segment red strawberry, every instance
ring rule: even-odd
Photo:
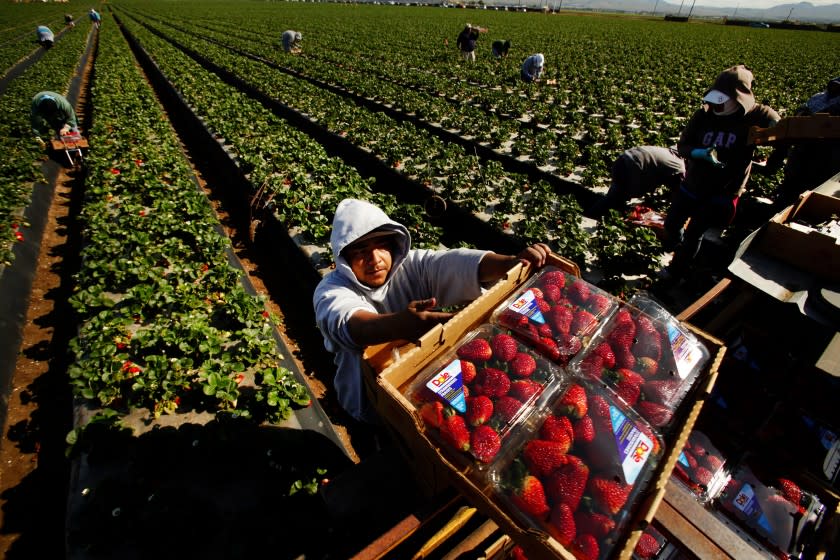
[[[465,384],[469,384],[473,382],[477,374],[476,366],[472,362],[465,360],[460,361],[462,381]]]
[[[585,462],[575,455],[565,455],[565,464],[558,466],[547,478],[545,484],[545,491],[553,503],[565,503],[574,511],[576,511],[586,488],[590,472]]]
[[[580,309],[575,312],[570,329],[570,333],[582,336],[590,334],[598,324],[597,319],[588,311]]]
[[[484,395],[479,395],[466,399],[467,410],[466,411],[466,422],[472,426],[479,426],[486,423],[492,417],[494,409],[492,400],[488,397]]]
[[[649,377],[656,375],[659,369],[659,365],[657,361],[650,357],[646,356],[636,358],[634,369],[644,376]]]
[[[636,323],[637,327],[636,332],[637,343],[633,350],[636,356],[647,356],[659,360],[662,352],[661,337],[655,326],[650,318],[644,315],[639,315],[636,319]]]
[[[694,471],[694,480],[705,488],[707,488],[712,479],[713,475],[711,471],[702,466],[698,466]]]
[[[551,284],[555,285],[562,290],[565,286],[566,281],[566,277],[564,273],[560,271],[550,271],[544,272],[540,278],[540,282],[543,286]]]
[[[509,395],[498,398],[495,403],[496,416],[503,420],[508,425],[516,416],[523,407],[523,402]]]
[[[443,440],[454,448],[464,451],[470,450],[470,433],[463,416],[457,415],[452,415],[444,418],[443,422],[440,427],[440,435]]]
[[[597,560],[600,553],[600,549],[597,541],[593,535],[589,534],[578,534],[570,546],[570,550],[575,557],[579,560]]]
[[[553,333],[550,325],[544,323],[537,325],[536,329],[538,337],[547,337],[551,338],[553,335]]]
[[[629,368],[619,368],[616,372],[620,380],[626,381],[628,383],[641,387],[644,382],[645,382],[645,378],[633,370]]]
[[[507,362],[513,359],[518,352],[518,346],[514,338],[507,334],[502,333],[494,336],[491,340],[491,346],[494,356],[501,361]]]
[[[541,288],[536,287],[532,287],[528,290],[537,298],[544,298],[544,293]]]
[[[552,508],[549,516],[547,530],[551,536],[555,538],[563,547],[567,547],[571,544],[577,533],[573,513],[571,509],[567,504],[559,503]]]
[[[459,358],[476,362],[484,362],[490,360],[492,357],[492,349],[489,342],[487,340],[480,338],[475,338],[462,345],[456,352]]]
[[[551,360],[556,361],[561,358],[561,354],[557,344],[551,337],[540,337],[536,343],[537,349]]]
[[[550,284],[552,283],[543,285],[543,291],[545,299],[552,303],[556,304],[561,298],[562,294],[561,287],[556,284]]]
[[[652,380],[645,382],[642,386],[642,390],[647,400],[662,404],[668,403],[672,402],[678,391],[680,386],[680,381],[676,380]]]
[[[524,352],[519,352],[510,360],[509,369],[510,373],[515,376],[521,378],[528,377],[536,370],[537,364],[533,356]]]
[[[633,343],[636,332],[636,325],[632,316],[627,309],[620,309],[616,314],[612,327],[607,337],[616,352],[620,349],[630,349]]]
[[[606,514],[615,515],[623,508],[627,501],[632,487],[626,484],[610,479],[598,477],[592,477],[587,484],[587,491],[592,497],[598,507]]]
[[[530,401],[535,396],[539,394],[542,390],[542,385],[538,382],[529,378],[524,379],[518,379],[511,382],[508,395],[524,403]]]
[[[544,478],[566,462],[566,454],[569,448],[570,442],[561,443],[557,441],[549,440],[534,439],[529,441],[524,445],[522,453],[523,458],[531,473],[539,477]]]
[[[614,368],[616,365],[616,357],[609,343],[602,341],[592,350],[592,354],[601,356],[603,363],[603,367],[610,369]]]
[[[569,307],[563,306],[555,306],[547,313],[546,318],[556,333],[561,334],[569,334],[574,316],[573,312]]]
[[[512,493],[511,498],[514,504],[525,513],[535,518],[542,519],[548,514],[549,509],[542,484],[538,478],[532,475],[526,475],[522,480],[518,488]]]
[[[528,560],[527,556],[524,551],[519,545],[515,545],[511,550],[510,559],[513,560]]]
[[[586,511],[581,508],[574,515],[577,530],[582,534],[591,534],[598,539],[604,539],[614,530],[616,525],[614,520],[609,516],[596,512]]]
[[[592,419],[589,415],[585,415],[580,419],[575,421],[573,425],[574,441],[583,444],[590,443],[594,440],[596,433]]]
[[[581,339],[577,336],[572,334],[562,335],[563,334],[557,336],[557,344],[560,355],[560,362],[566,364],[570,359],[578,354],[582,348],[583,345]]]
[[[578,305],[582,305],[589,299],[591,292],[590,286],[585,281],[577,279],[568,287],[567,292],[568,298]]]
[[[581,418],[587,413],[588,407],[587,397],[585,389],[577,383],[572,383],[559,401],[556,409],[559,413],[568,415],[574,418]]]
[[[534,301],[537,305],[539,307],[540,311],[544,313],[548,312],[552,308],[551,304],[542,297],[536,297]]]
[[[788,479],[782,478],[778,478],[778,487],[784,497],[798,507],[801,505],[802,493],[801,488],[794,482]]]
[[[704,461],[705,465],[710,471],[715,472],[719,471],[722,467],[724,463],[723,459],[713,454],[709,454],[704,457]]]
[[[643,532],[636,545],[634,551],[639,558],[643,560],[649,560],[656,557],[660,548],[660,543],[656,538],[647,532]]]
[[[696,469],[698,465],[698,461],[692,452],[684,450],[682,453],[690,469]]]
[[[545,419],[539,430],[540,437],[547,440],[560,441],[573,441],[574,435],[573,426],[571,420],[566,416],[557,416],[553,414],[549,414]]]
[[[498,431],[487,425],[480,425],[472,432],[470,443],[473,455],[480,461],[484,463],[489,463],[496,455],[500,449],[501,445],[501,441]]]
[[[587,302],[587,308],[594,314],[602,318],[609,310],[612,306],[612,302],[609,297],[603,294],[597,293],[591,295]]]
[[[527,328],[529,321],[528,317],[510,309],[506,309],[499,317],[499,323],[505,327],[515,329],[522,329]]]
[[[439,429],[443,422],[443,415],[444,405],[439,401],[425,402],[420,409],[420,415],[426,425]]]
[[[616,361],[616,366],[623,368],[631,369],[635,367],[637,361],[631,350],[628,348],[618,347],[613,351],[615,351]]]
[[[601,375],[605,368],[604,359],[599,353],[593,352],[580,361],[579,365],[581,372],[595,379],[600,379]]]
[[[636,405],[639,399],[641,392],[641,386],[625,379],[621,379],[615,386],[616,393],[631,407]]]
[[[662,427],[667,425],[671,420],[673,416],[673,411],[664,405],[648,401],[641,401],[636,404],[637,411],[652,425],[656,427]]]
[[[499,397],[507,394],[512,383],[506,373],[495,368],[487,367],[478,371],[476,378],[473,385],[473,390],[476,395],[485,395],[491,397]]]

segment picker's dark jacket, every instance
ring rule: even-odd
[[[780,119],[779,114],[770,107],[756,103],[751,87],[753,79],[752,72],[742,65],[728,69],[719,75],[711,89],[719,90],[736,100],[740,107],[735,113],[723,116],[715,114],[707,103],[694,113],[678,141],[678,151],[686,161],[686,178],[682,187],[691,194],[703,197],[722,195],[737,197],[744,192],[750,175],[755,146],[747,143],[749,130],[753,126],[765,128],[775,125]],[[692,150],[699,148],[708,148],[713,146],[717,147],[717,159],[726,165],[717,168],[707,161],[690,158]]]

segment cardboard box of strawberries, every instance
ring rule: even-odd
[[[674,403],[665,432],[650,423],[611,386],[568,365],[590,353],[591,342],[603,339],[606,327],[619,309],[643,313],[582,280],[575,264],[553,254],[550,266],[536,274],[522,264],[442,326],[435,327],[383,368],[366,376],[366,387],[372,403],[401,440],[417,475],[431,493],[453,485],[520,545],[531,559],[552,558],[629,559],[644,528],[652,520],[676,461],[702,407],[703,397],[711,391],[725,349],[721,342],[682,322],[678,327],[703,349],[704,362],[692,371],[690,385]],[[670,346],[666,334],[661,334],[660,351]],[[560,341],[571,351],[554,352]]]

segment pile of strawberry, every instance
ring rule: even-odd
[[[604,382],[612,388],[622,400],[632,407],[654,426],[660,428],[666,428],[673,419],[674,411],[687,390],[696,377],[696,371],[683,380],[674,369],[673,359],[666,361],[665,351],[669,349],[670,343],[664,324],[637,310],[624,306],[619,309],[601,334],[572,367],[584,374]]]
[[[612,407],[618,406],[632,424],[650,439],[653,449],[644,458],[643,474],[651,472],[663,448],[650,427],[643,422],[630,420],[631,411],[610,400],[610,393],[585,379],[575,378],[553,403],[539,428],[524,442],[511,462],[501,467],[494,477],[503,495],[517,508],[579,559],[594,560],[606,556],[618,538],[628,515],[635,489],[641,484],[645,477],[641,474],[633,484],[626,483],[613,425]]]
[[[583,280],[548,266],[542,273],[532,279],[523,291],[508,301],[495,320],[502,326],[512,330],[552,360],[564,366],[585,347],[592,335],[619,303],[614,297]]]
[[[712,484],[713,480],[719,480],[725,463],[725,459],[718,449],[712,445],[707,436],[698,431],[692,431],[674,467],[673,475],[687,486],[704,501],[714,498]]]
[[[503,437],[520,415],[526,412],[547,385],[558,376],[557,369],[549,362],[509,334],[493,326],[485,325],[474,336],[458,347],[455,353],[460,362],[464,393],[466,398],[466,412],[462,414],[424,387],[415,392],[415,400],[419,405],[419,413],[426,426],[432,429],[444,443],[459,451],[469,452],[481,463],[491,463],[500,450]]]

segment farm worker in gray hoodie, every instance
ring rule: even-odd
[[[757,103],[752,90],[753,76],[751,70],[743,65],[736,65],[722,72],[704,95],[702,107],[695,112],[682,132],[678,144],[678,152],[686,161],[686,177],[675,195],[665,221],[666,243],[674,249],[673,259],[664,276],[678,279],[683,276],[699,251],[704,234],[712,227],[726,227],[734,218],[739,199],[745,190],[750,176],[755,145],[748,143],[749,130],[754,126],[765,128],[775,125],[780,119],[779,114],[770,107]]]
[[[54,33],[47,27],[42,25],[36,27],[36,42],[46,49],[48,49],[52,47],[54,43]]]
[[[50,137],[53,131],[63,136],[71,132],[78,133],[77,119],[73,108],[66,98],[57,93],[49,91],[43,91],[36,94],[32,100],[30,110],[31,127],[40,145],[45,146],[43,139]]]
[[[520,74],[522,80],[528,83],[540,81],[539,80],[544,70],[545,59],[543,54],[537,53],[526,58],[522,65]]]
[[[367,401],[362,379],[361,359],[365,347],[395,340],[415,340],[435,325],[447,321],[453,314],[436,309],[468,302],[480,296],[484,285],[494,283],[518,262],[523,261],[542,267],[551,249],[545,244],[533,244],[514,257],[487,251],[466,248],[443,250],[412,249],[409,231],[405,226],[392,220],[377,206],[361,200],[345,199],[340,202],[334,216],[331,242],[336,268],[322,279],[315,291],[313,301],[317,324],[324,338],[325,349],[335,354],[336,373],[334,383],[340,405],[354,418],[362,422],[378,423],[377,415]]]
[[[300,44],[302,40],[302,33],[292,30],[287,30],[283,32],[281,39],[284,51],[288,53],[298,53],[301,49]]]

